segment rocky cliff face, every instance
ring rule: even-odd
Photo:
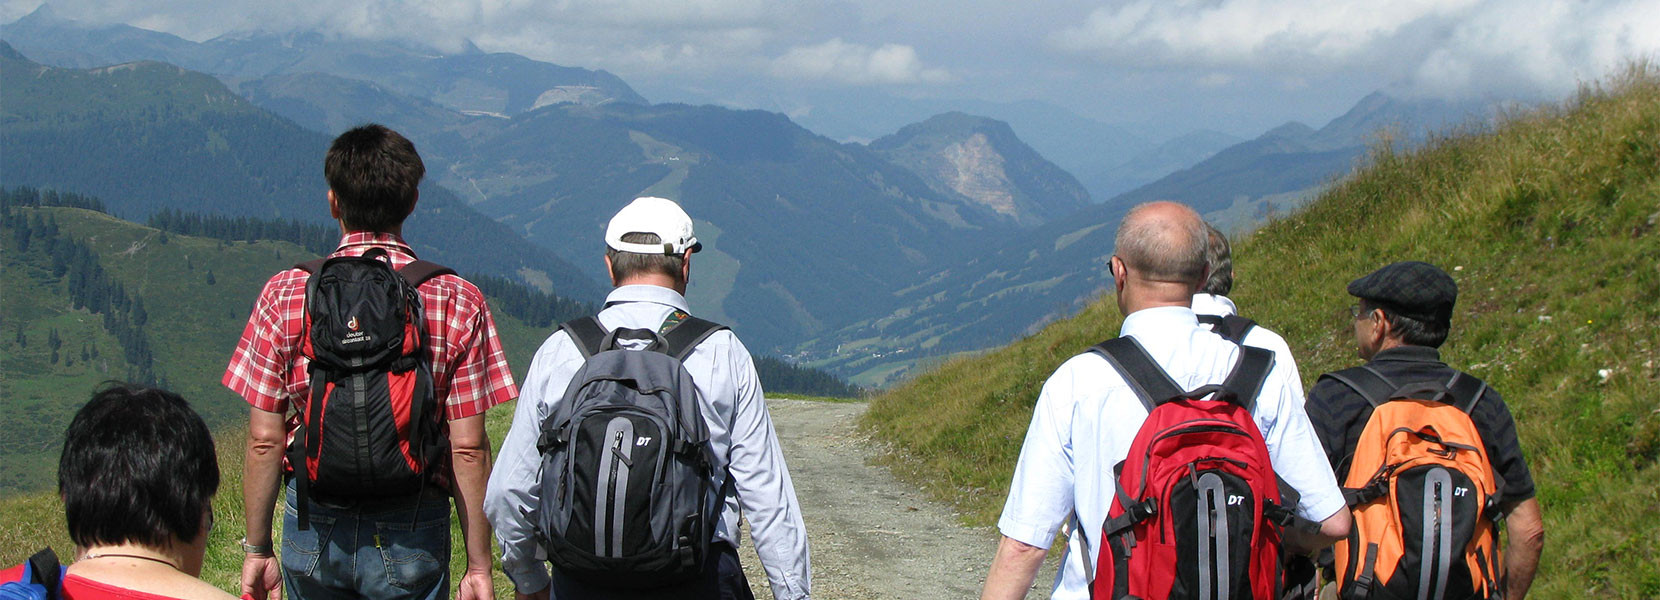
[[[1039,155],[1020,140],[1005,122],[958,113],[946,113],[904,128],[899,132],[872,142],[870,147],[889,161],[913,171],[934,189],[953,198],[966,209],[1006,219],[1021,227],[1034,227],[1089,204],[1089,195],[1075,178]]]

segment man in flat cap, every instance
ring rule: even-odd
[[[1447,340],[1458,286],[1444,270],[1424,262],[1411,261],[1389,264],[1348,284],[1347,292],[1359,300],[1351,309],[1359,357],[1367,362],[1363,367],[1324,374],[1310,390],[1306,408],[1339,481],[1346,481],[1357,443],[1374,409],[1374,402],[1388,401],[1387,397],[1370,400],[1359,390],[1372,381],[1397,388],[1420,383],[1455,383],[1460,372],[1442,362],[1438,349]],[[1505,529],[1509,541],[1503,559],[1504,599],[1521,600],[1531,585],[1543,545],[1543,523],[1530,471],[1520,447],[1513,417],[1497,391],[1483,384],[1473,395],[1475,403],[1468,406],[1469,417],[1485,446],[1485,452],[1502,486],[1497,493],[1501,514],[1507,514]]]
[[[543,424],[560,406],[571,383],[592,351],[583,340],[594,338],[588,327],[563,327],[552,334],[533,357],[511,426],[489,479],[484,505],[502,546],[502,565],[520,599],[695,600],[754,599],[738,560],[739,518],[745,518],[775,600],[808,600],[810,592],[810,556],[802,514],[749,351],[730,330],[705,323],[704,332],[683,353],[683,365],[692,378],[707,427],[712,465],[712,487],[725,495],[703,573],[686,582],[637,590],[619,589],[611,583],[587,581],[555,568],[550,573],[533,520],[526,515],[541,504],[543,459],[538,448]],[[674,350],[681,326],[703,322],[691,316],[686,297],[692,255],[701,248],[691,219],[678,204],[665,198],[640,197],[619,211],[607,225],[605,259],[615,288],[594,321],[583,319],[567,323],[589,322],[629,350],[644,350],[650,341],[620,335],[642,329],[656,331]],[[628,448],[647,446],[651,437],[631,438]],[[655,583],[644,576],[634,587]]]

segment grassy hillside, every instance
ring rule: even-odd
[[[157,375],[188,399],[218,432],[223,484],[214,505],[219,523],[211,541],[205,578],[227,590],[234,589],[241,558],[234,544],[242,532],[240,485],[242,443],[246,434],[246,405],[217,383],[256,295],[270,273],[315,256],[290,242],[230,242],[162,232],[90,210],[60,207],[22,208],[18,211],[54,218],[63,231],[94,248],[105,270],[149,307],[149,334],[155,349]],[[22,417],[11,422],[0,449],[0,497],[0,564],[13,564],[47,544],[67,558],[71,547],[63,526],[62,508],[52,492],[61,435],[73,414],[101,381],[126,377],[119,344],[104,332],[98,315],[71,308],[61,280],[46,267],[20,258],[10,247],[4,254],[4,286],[0,288],[0,329],[0,411]],[[531,356],[549,331],[526,326],[510,315],[496,314],[496,324],[516,377],[521,379]],[[498,444],[511,420],[512,404],[493,409],[487,418],[492,437]],[[59,363],[50,363],[47,337],[54,328],[62,340]],[[82,342],[99,350],[99,357],[84,362],[79,354]],[[452,564],[463,565],[459,544]],[[498,578],[498,589],[507,594],[506,580]],[[26,345],[18,343],[17,327],[22,328]]]
[[[1660,522],[1646,517],[1660,507],[1660,415],[1653,400],[1660,391],[1656,352],[1660,344],[1660,224],[1660,70],[1643,65],[1560,106],[1512,115],[1489,135],[1446,137],[1406,156],[1380,151],[1361,169],[1294,216],[1275,222],[1235,244],[1237,299],[1245,314],[1283,333],[1297,354],[1304,378],[1357,363],[1343,288],[1348,281],[1390,261],[1414,259],[1430,261],[1450,270],[1462,289],[1444,358],[1491,382],[1511,404],[1538,487],[1548,529],[1545,559],[1535,589],[1540,598],[1657,597],[1660,586]],[[1094,342],[1116,334],[1121,318],[1109,297],[1077,315],[987,356],[953,361],[873,400],[865,424],[907,457],[897,461],[936,495],[960,505],[969,521],[986,525],[996,521],[1039,387],[1054,367]]]

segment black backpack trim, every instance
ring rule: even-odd
[[[46,600],[56,600],[61,598],[61,583],[63,576],[63,572],[60,561],[53,550],[48,546],[28,558],[27,562],[30,573],[30,581],[24,582],[37,584],[46,589]]]
[[[1199,323],[1212,325],[1213,332],[1236,344],[1243,345],[1246,335],[1258,325],[1253,319],[1231,314],[1222,316],[1212,315],[1197,315]]]
[[[1458,371],[1447,382],[1427,381],[1398,385],[1370,365],[1362,365],[1320,375],[1320,379],[1329,379],[1339,382],[1359,394],[1373,410],[1385,403],[1396,399],[1425,397],[1455,406],[1467,415],[1472,415],[1475,407],[1486,391],[1487,385],[1480,378]],[[1342,488],[1342,494],[1350,507],[1369,502],[1387,493],[1386,480],[1380,479],[1360,488]],[[1338,476],[1340,481],[1348,476],[1353,449],[1349,449],[1339,466]],[[1494,471],[1495,484],[1502,490],[1501,477]],[[1488,512],[1493,514],[1494,508],[1488,507]]]
[[[1274,361],[1273,352],[1261,348],[1242,346],[1240,355],[1225,381],[1219,385],[1208,385],[1189,391],[1181,389],[1134,338],[1126,336],[1107,340],[1093,346],[1088,350],[1102,356],[1118,370],[1149,412],[1161,404],[1184,398],[1199,398],[1216,392],[1217,399],[1235,403],[1248,411],[1252,410]]]
[[[1320,379],[1331,379],[1343,384],[1360,395],[1374,408],[1385,402],[1417,393],[1431,393],[1431,399],[1440,400],[1458,407],[1463,412],[1470,415],[1488,387],[1480,378],[1458,371],[1447,382],[1416,382],[1404,385],[1398,385],[1371,366],[1363,365],[1323,374]]]
[[[308,374],[308,383],[311,387],[311,395],[306,407],[308,415],[296,432],[296,437],[286,450],[296,486],[298,527],[302,530],[309,529],[309,507],[310,489],[309,478],[304,472],[307,457],[319,453],[321,441],[318,436],[310,435],[311,424],[316,423],[321,419],[322,401],[326,391],[326,385],[313,385],[312,379],[317,369],[313,362],[313,372]],[[458,275],[453,269],[433,262],[416,259],[400,268],[392,269],[405,280],[412,289],[417,289],[428,280],[443,275]],[[307,290],[311,289],[310,276],[315,276],[330,259],[346,257],[325,256],[314,260],[297,263],[292,267],[308,273]],[[414,424],[431,417],[425,414],[423,403],[411,403],[409,423]],[[355,258],[385,259],[390,268],[390,259],[385,248],[373,247]],[[411,448],[419,448],[425,442],[419,427],[411,426],[409,441]]]
[[[696,317],[687,317],[661,336],[661,343],[648,348],[674,357],[683,363],[701,342],[719,331],[727,329],[724,325]],[[560,329],[566,331],[586,359],[609,347],[614,338],[635,330],[620,329],[608,332],[595,316],[586,316],[561,323]]]

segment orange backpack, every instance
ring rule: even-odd
[[[1433,382],[1397,386],[1375,370],[1362,366],[1324,375],[1357,390],[1374,408],[1356,445],[1342,489],[1355,523],[1348,538],[1335,544],[1335,564],[1342,600],[1391,599],[1492,599],[1501,597],[1496,527],[1499,480],[1482,439],[1469,415],[1487,387],[1479,379],[1461,372],[1445,383]]]

